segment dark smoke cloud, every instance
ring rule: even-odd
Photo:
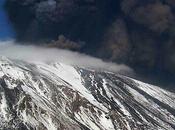
[[[115,0],[7,0],[6,5],[11,22],[17,33],[17,41],[34,41],[35,45],[39,41],[49,42],[52,40],[58,41],[53,45],[61,48],[66,48],[70,49],[79,47],[76,50],[96,56],[115,62],[119,62],[127,64],[133,67],[137,71],[147,73],[147,72],[163,74],[164,75],[175,75],[174,54],[175,45],[174,41],[175,33],[175,4],[174,0],[121,0],[123,1]],[[67,40],[62,45],[57,37],[63,34]],[[79,43],[83,42],[83,46]]]
[[[147,27],[152,30],[156,32],[162,33],[163,32],[169,28],[170,28],[172,24],[174,21],[174,17],[172,11],[171,13],[171,8],[167,5],[165,5],[159,2],[157,2],[153,4],[149,4],[145,6],[141,6],[136,8],[131,15],[131,16],[137,23],[145,25]]]
[[[54,39],[59,35],[62,34],[69,38],[73,39],[79,39],[82,41],[89,40],[89,42],[97,40],[94,38],[98,37],[103,30],[109,23],[109,18],[113,17],[112,11],[115,15],[117,12],[117,1],[111,0],[54,0],[21,0],[23,1],[15,0],[7,0],[6,4],[6,8],[13,25],[16,30],[17,30],[18,38],[24,40],[42,40],[43,38]],[[111,8],[111,5],[115,7]]]
[[[128,54],[131,48],[130,43],[130,42],[127,30],[126,25],[123,19],[119,18],[113,22],[109,28],[108,26],[108,28],[105,34],[104,34],[102,46],[99,52],[101,56],[102,54],[103,56],[104,52],[109,52],[109,54],[107,55],[105,54],[110,60],[115,61],[117,60],[119,63],[119,61],[121,62],[126,61]]]

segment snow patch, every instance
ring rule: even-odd
[[[100,123],[105,129],[106,130],[115,130],[113,123],[112,124],[111,119],[107,119],[105,114],[103,112],[102,115],[100,117]]]
[[[1,113],[3,116],[6,122],[7,120],[8,122],[8,116],[7,118],[8,112],[7,113],[8,108],[7,101],[6,100],[4,92],[1,92],[1,99],[2,97],[0,106],[1,112]]]

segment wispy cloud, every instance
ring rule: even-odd
[[[59,62],[71,65],[77,66],[84,67],[101,70],[106,70],[116,72],[132,72],[132,69],[125,65],[121,64],[119,66],[119,64],[104,62],[103,60],[96,58],[83,54],[66,50],[51,48],[42,47],[30,45],[22,45],[16,44],[13,40],[10,40],[6,41],[1,41],[0,44],[0,55],[5,56],[9,58],[27,61],[28,62]]]

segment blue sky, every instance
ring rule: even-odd
[[[5,1],[6,0],[0,0],[0,40],[3,39],[12,38],[14,35],[13,31],[9,23],[8,19],[4,10],[3,5]]]

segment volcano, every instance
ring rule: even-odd
[[[23,61],[9,59],[5,57],[0,57],[0,129],[3,130],[175,130],[175,93],[166,90],[157,86],[151,85],[123,75],[105,71],[97,71],[92,69],[58,63],[30,63]]]

